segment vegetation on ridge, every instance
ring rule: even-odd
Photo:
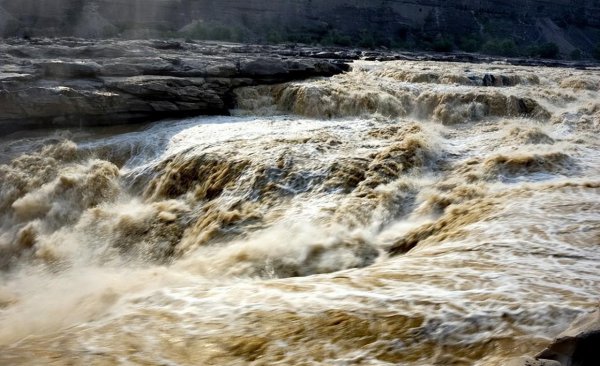
[[[256,32],[236,26],[229,27],[218,24],[212,25],[199,22],[192,27],[180,32],[169,32],[163,35],[169,37],[182,36],[189,40],[210,40],[240,42],[255,42],[273,44],[292,43],[327,46],[348,47],[358,47],[370,49],[383,48],[399,50],[416,51],[450,52],[454,51],[475,52],[497,56],[514,57],[530,57],[554,59],[564,57],[577,60],[590,56],[600,59],[600,44],[592,55],[585,55],[580,49],[575,49],[567,55],[561,55],[558,45],[552,42],[527,43],[516,41],[510,38],[500,38],[487,34],[469,34],[459,37],[449,35],[443,36],[439,35],[417,34],[404,30],[391,35],[385,35],[363,29],[356,34],[348,34],[332,27],[327,27],[323,29],[303,30],[279,29],[275,27],[260,30],[259,34],[264,36],[256,36]]]

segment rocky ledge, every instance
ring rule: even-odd
[[[508,366],[595,366],[600,364],[600,308],[594,312],[583,316],[573,323],[570,328],[557,337],[548,347],[533,358],[523,358],[512,363]]]
[[[448,54],[400,53],[383,50],[375,51],[290,45],[277,46],[171,40],[105,40],[97,41],[72,38],[32,39],[15,39],[0,40],[0,133],[39,127],[98,125],[112,125],[198,115],[227,114],[235,104],[233,90],[239,87],[283,82],[322,76],[330,76],[349,70],[351,61],[359,59],[375,61],[408,60],[425,60],[445,62],[500,63],[546,67],[596,67],[595,63],[523,59],[509,59],[471,54],[452,53]],[[503,86],[502,79],[495,80],[491,77],[482,81],[483,86]]]
[[[231,91],[237,87],[280,82],[319,76],[330,76],[348,70],[349,66],[338,53],[331,56],[318,52],[297,54],[293,48],[249,45],[186,42],[180,41],[89,41],[77,39],[9,40],[0,43],[0,133],[38,127],[118,124],[194,115],[227,114],[233,103]]]

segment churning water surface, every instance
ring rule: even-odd
[[[331,78],[237,90],[238,108],[231,116],[165,121],[129,130],[97,130],[23,134],[0,141],[0,292],[0,364],[135,365],[502,365],[512,358],[536,351],[577,317],[598,307],[600,282],[600,77],[596,71],[420,62],[356,63],[352,72]],[[480,85],[485,73],[495,75],[496,86]]]

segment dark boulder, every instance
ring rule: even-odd
[[[595,366],[600,365],[600,309],[579,319],[567,330],[554,340],[552,344],[535,357],[538,359],[558,361],[563,366]]]

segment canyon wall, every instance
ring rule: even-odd
[[[295,32],[306,34],[324,34],[332,30],[352,37],[364,32],[379,37],[403,40],[413,35],[431,37],[441,36],[460,37],[485,33],[494,37],[515,39],[519,43],[554,42],[565,53],[577,49],[591,52],[600,40],[600,1],[596,0],[477,0],[444,1],[440,0],[386,0],[370,1],[348,0],[283,0],[277,1],[251,0],[0,0],[0,34],[4,36],[39,36],[126,37],[131,38],[165,36],[194,28],[197,23],[209,28],[222,27],[236,30],[244,35],[244,40],[257,41],[264,40],[274,33]]]

